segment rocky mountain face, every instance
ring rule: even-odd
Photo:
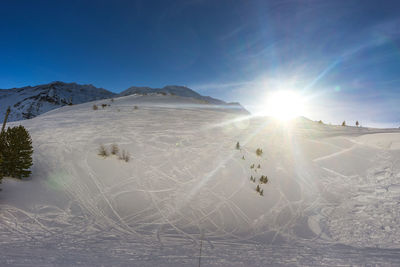
[[[98,88],[92,85],[82,85],[75,83],[68,83],[58,81],[50,83],[36,86],[29,86],[20,88],[4,89],[0,90],[0,121],[2,121],[6,112],[7,107],[11,106],[11,112],[7,121],[15,121],[33,118],[41,114],[66,105],[70,105],[79,104],[96,100],[133,95],[149,95],[153,94],[172,95],[197,99],[204,101],[205,104],[217,105],[237,111],[242,112],[248,112],[238,103],[227,103],[221,100],[216,99],[209,96],[203,96],[189,88],[184,86],[171,85],[161,88],[139,87],[131,87],[118,94],[114,93],[102,88]]]
[[[14,121],[32,118],[48,111],[67,105],[78,104],[95,100],[114,97],[116,94],[101,88],[97,88],[92,85],[82,85],[74,83],[66,83],[57,81],[52,83],[35,86],[30,86],[19,88],[0,90],[0,118],[2,119],[8,106],[11,106],[11,111],[8,121]]]

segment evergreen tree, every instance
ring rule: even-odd
[[[357,120],[356,122],[356,126],[358,127],[359,126],[359,122]]]
[[[236,147],[237,150],[240,150],[240,146],[239,142],[237,142]]]
[[[3,162],[2,158],[2,154],[0,152],[0,183],[1,185],[3,176],[1,167],[2,165],[2,160]]]
[[[346,122],[344,120],[342,123],[342,126],[346,126]]]
[[[29,169],[32,165],[32,157],[33,151],[31,138],[28,132],[22,125],[7,129],[2,138],[2,161],[1,168],[3,175],[19,178],[27,177],[32,173]]]
[[[261,175],[260,179],[259,180],[261,184],[265,184],[268,183],[268,179],[267,176]]]
[[[256,192],[260,192],[261,189],[259,185],[257,185],[256,190]]]
[[[5,174],[4,157],[4,156],[7,152],[6,140],[5,137],[6,135],[6,131],[2,131],[4,132],[0,132],[0,182],[1,180]]]

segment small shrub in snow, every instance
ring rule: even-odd
[[[130,160],[130,156],[129,152],[128,152],[124,150],[122,150],[122,152],[119,157],[120,160],[124,160],[125,162],[129,162]]]
[[[263,189],[261,189],[259,193],[261,197],[262,195],[263,197]]]
[[[107,150],[104,145],[101,145],[98,152],[98,155],[105,157],[109,156],[109,154]]]
[[[258,148],[257,147],[256,154],[257,156],[261,156],[263,153],[262,149]]]
[[[359,125],[359,122],[357,120],[355,124],[358,128]]]
[[[245,160],[244,154],[242,157],[242,160]]]
[[[93,105],[92,109],[94,110],[98,110],[98,106],[97,105]]]
[[[108,106],[106,105],[108,104],[103,104],[101,105],[103,109]]]
[[[139,107],[135,105],[134,108],[134,110],[137,110],[138,108]]]
[[[261,175],[260,179],[259,180],[261,184],[265,184],[268,183],[268,179],[267,176]]]
[[[117,155],[119,151],[119,147],[115,144],[112,144],[111,147],[111,154],[113,155]]]
[[[236,147],[237,150],[240,150],[240,146],[239,142],[237,142]]]
[[[319,120],[318,122],[319,124],[323,124],[322,120]]]
[[[257,168],[261,168],[260,164],[258,164]]]
[[[342,126],[346,126],[346,122],[344,120],[342,123]]]
[[[114,102],[114,99],[112,97],[111,102]]]
[[[253,163],[250,167],[250,169],[254,169],[254,165]]]
[[[257,192],[259,193],[261,190],[260,186],[258,185],[257,184],[256,191]]]

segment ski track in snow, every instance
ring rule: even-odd
[[[255,118],[236,121],[239,115],[219,110],[192,108],[188,104],[183,108],[165,107],[148,104],[140,107],[140,98],[130,96],[116,99],[109,107],[95,111],[90,108],[93,103],[83,104],[64,112],[60,109],[21,123],[31,131],[35,150],[32,180],[22,182],[6,179],[0,197],[0,265],[22,266],[85,265],[190,266],[197,264],[200,239],[203,235],[203,266],[319,265],[324,266],[355,264],[400,265],[400,151],[396,145],[400,139],[400,132],[387,134],[383,131],[337,128],[330,131],[309,121],[309,127],[288,130],[281,126]],[[118,160],[116,156],[102,158],[96,154],[100,143],[108,147],[114,143],[131,153],[131,159],[128,163]],[[251,174],[258,179],[261,174],[268,175],[269,183],[263,186],[264,198],[255,193],[256,184],[249,180]],[[260,146],[264,151],[263,157],[257,157],[254,152]],[[307,130],[321,133],[315,137],[309,137]],[[241,151],[233,148],[238,140],[242,143]],[[250,169],[250,164],[261,165],[260,169]],[[354,160],[354,166],[345,165]]]

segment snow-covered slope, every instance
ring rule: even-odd
[[[252,118],[193,99],[168,95],[130,96],[59,108],[27,121],[10,123],[26,125],[32,135],[35,152],[32,179],[27,181],[5,179],[0,194],[0,262],[10,265],[52,265],[198,266],[199,247],[202,246],[202,266],[260,266],[283,265],[295,266],[380,265],[400,265],[400,131],[323,125],[304,119],[285,125],[268,118]],[[129,162],[119,160],[117,156],[101,157],[97,153],[101,143],[108,148],[114,143],[132,155]],[[262,197],[255,191],[260,175],[268,175],[269,183],[259,185],[265,191]],[[92,104],[111,104],[93,111]],[[255,155],[258,147],[264,151],[261,156]],[[235,148],[237,140],[241,146],[240,151]],[[249,180],[252,175],[257,182]]]
[[[78,104],[99,99],[110,98],[116,94],[101,88],[97,88],[92,85],[81,85],[73,83],[56,82],[35,86],[29,86],[21,88],[6,89],[0,90],[0,118],[4,118],[5,111],[9,105],[11,108],[11,112],[9,117],[9,121],[13,121],[32,118],[51,110],[67,105],[74,104]]]
[[[52,83],[35,86],[29,86],[20,88],[6,89],[0,90],[0,118],[4,118],[7,107],[11,106],[11,112],[8,121],[14,121],[32,118],[49,111],[66,105],[79,104],[95,100],[104,99],[121,96],[125,96],[135,94],[140,95],[163,94],[194,98],[194,99],[201,100],[205,103],[229,107],[232,111],[236,111],[242,113],[249,113],[240,103],[229,103],[207,96],[203,96],[192,90],[183,86],[165,86],[164,88],[134,87],[129,88],[118,95],[102,88],[97,88],[92,85],[82,85],[74,83],[66,83],[57,81]]]
[[[139,87],[133,86],[127,89],[119,94],[121,96],[126,96],[136,94],[140,95],[155,94],[155,93],[175,95],[177,96],[188,97],[197,99],[202,100],[206,103],[220,105],[229,105],[238,109],[245,110],[239,103],[227,103],[221,100],[213,98],[209,96],[203,96],[189,88],[185,86],[169,85],[162,88]]]

